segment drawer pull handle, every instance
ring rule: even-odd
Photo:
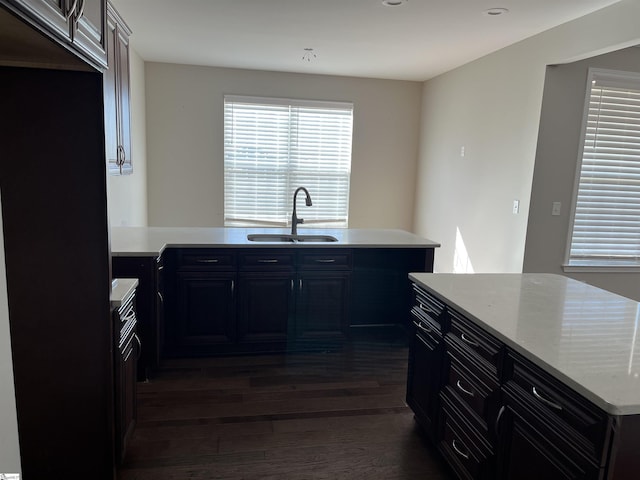
[[[471,346],[474,347],[479,347],[479,343],[469,338],[464,334],[466,333],[462,333],[460,338],[466,343]]]
[[[197,259],[197,263],[208,264],[218,263],[219,261],[219,259]]]
[[[452,444],[452,446],[456,453],[460,456],[466,460],[470,459],[469,458],[469,454],[468,453],[461,450],[457,445],[456,439],[453,439]]]
[[[316,263],[333,263],[337,260],[333,259],[315,259]]]
[[[538,392],[535,386],[532,387],[532,392],[535,397],[543,403],[554,409],[561,411],[563,408],[561,405],[545,398],[541,395]]]
[[[268,264],[278,263],[278,259],[258,259],[258,263],[270,263]]]
[[[431,329],[426,327],[420,322],[418,323],[417,324],[418,328],[423,331],[427,333],[432,333],[432,331]]]
[[[456,387],[461,391],[467,395],[473,397],[475,396],[474,392],[472,390],[468,390],[462,386],[462,385],[459,379],[456,383]]]
[[[419,303],[419,309],[424,311],[428,313],[432,313],[434,314],[437,313],[433,310],[427,307],[422,303]]]

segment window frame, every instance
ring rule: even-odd
[[[228,158],[234,154],[228,155],[227,151],[229,130],[227,109],[229,104],[237,104],[255,105],[258,111],[261,106],[288,107],[290,112],[287,122],[288,132],[298,132],[298,126],[305,123],[298,124],[292,123],[298,113],[290,113],[298,107],[300,107],[304,119],[305,109],[311,110],[318,108],[326,111],[334,109],[342,111],[344,116],[349,120],[347,136],[344,132],[344,122],[340,123],[340,114],[335,120],[335,124],[339,129],[334,138],[334,142],[325,142],[330,154],[329,159],[335,163],[336,170],[318,168],[320,172],[317,177],[325,179],[336,175],[342,183],[333,185],[329,182],[321,185],[340,192],[334,197],[328,196],[329,199],[339,198],[339,204],[344,207],[338,218],[326,218],[316,219],[310,214],[306,222],[308,227],[325,228],[348,228],[349,216],[351,169],[353,157],[353,130],[355,106],[353,102],[343,101],[329,101],[243,95],[225,94],[223,100],[223,123],[224,129],[223,156],[224,194],[225,198],[223,219],[225,227],[279,227],[283,228],[291,226],[291,200],[294,190],[300,186],[308,188],[315,206],[318,198],[324,198],[312,184],[312,180],[307,184],[299,179],[295,181],[296,177],[313,175],[313,161],[307,164],[305,156],[300,156],[300,148],[304,149],[305,141],[304,135],[291,137],[297,140],[288,144],[284,158],[287,165],[284,171],[286,176],[285,203],[281,197],[275,204],[286,207],[282,210],[278,208],[279,215],[274,219],[257,220],[256,215],[245,217],[235,214],[235,219],[230,218],[230,212],[227,208],[228,172],[236,166],[228,167]],[[340,153],[334,153],[331,149],[334,144],[343,146],[347,138],[348,154],[344,153],[343,149],[339,148]],[[305,170],[304,165],[311,166],[312,170]],[[282,181],[275,184],[282,187]],[[314,116],[306,117],[314,120]],[[250,179],[246,185],[252,184]],[[242,148],[242,144],[235,146]],[[349,160],[345,162],[345,155]],[[274,177],[278,173],[274,170]],[[332,201],[327,205],[334,205]],[[280,159],[278,154],[277,164]]]
[[[583,163],[589,118],[590,102],[594,77],[600,76],[617,77],[637,80],[640,92],[640,72],[634,72],[590,67],[588,71],[586,82],[581,131],[575,173],[574,184],[572,192],[569,226],[567,235],[564,261],[562,267],[564,272],[598,272],[603,273],[612,272],[640,272],[640,256],[633,261],[628,260],[613,261],[590,259],[586,259],[580,262],[572,263],[571,253],[573,244],[573,234],[575,226]],[[637,138],[640,142],[640,131]],[[640,164],[640,157],[637,162]]]

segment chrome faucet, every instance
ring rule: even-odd
[[[297,217],[296,208],[296,201],[297,195],[300,190],[304,191],[306,195],[306,201],[305,199],[306,206],[312,206],[312,201],[309,193],[307,189],[303,187],[298,187],[295,191],[293,197],[293,210],[291,224],[291,235],[297,235],[297,225],[303,223],[304,223],[304,219]]]

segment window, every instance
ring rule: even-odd
[[[589,73],[589,89],[585,107],[586,117],[584,127],[580,167],[568,265],[573,266],[640,266],[640,74],[592,69]]]
[[[225,226],[261,225],[266,226],[285,226],[290,224],[293,193],[297,187],[304,186],[310,191],[313,207],[305,207],[303,197],[298,203],[298,215],[304,219],[306,225],[328,227],[347,227],[350,178],[353,105],[348,103],[324,102],[230,96],[225,96],[224,121]]]

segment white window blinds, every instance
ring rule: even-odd
[[[299,202],[298,215],[304,219],[305,225],[343,227],[348,226],[348,207],[350,178],[353,104],[347,103],[325,102],[231,96],[225,96],[224,121],[225,226],[263,225],[284,226],[290,224],[293,191],[300,186],[306,187],[312,196],[313,207],[305,207],[303,197]]]
[[[591,69],[590,74],[590,91],[588,95],[588,108],[584,131],[583,151],[571,241],[569,265],[638,265],[640,258],[640,74]]]

